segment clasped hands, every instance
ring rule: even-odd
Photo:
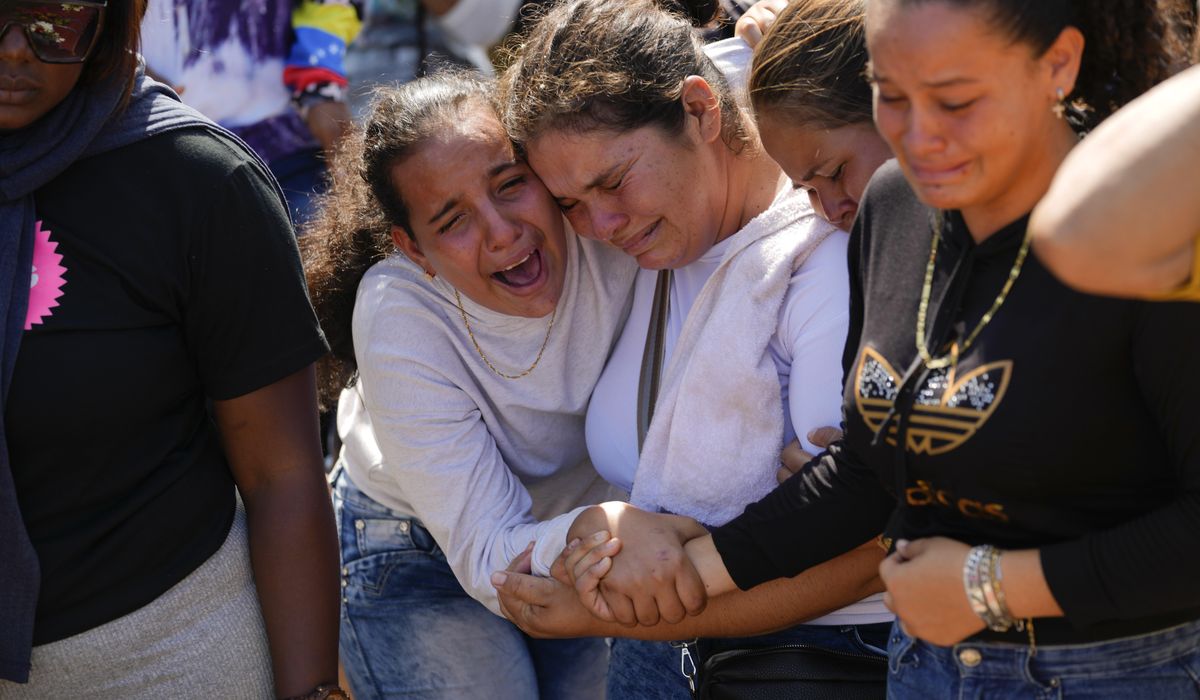
[[[704,528],[686,518],[645,512],[623,503],[593,507],[601,512],[586,511],[575,524],[581,529],[597,526],[604,517],[614,530],[601,530],[572,540],[555,563],[549,579],[514,573],[527,563],[527,556],[518,559],[497,587],[504,614],[530,635],[544,637],[605,636],[621,635],[621,628],[665,622],[674,623],[704,610],[709,591],[685,550],[686,543],[705,534]],[[941,646],[952,645],[983,629],[983,623],[968,605],[962,585],[962,568],[968,546],[950,539],[937,537],[901,543],[879,568],[887,589],[883,603],[895,613],[906,633]],[[624,551],[620,530],[639,532]]]
[[[621,636],[620,628],[678,622],[703,611],[709,597],[731,589],[730,581],[704,580],[688,552],[708,534],[702,526],[687,517],[645,512],[627,503],[615,502],[586,508],[571,526],[567,545],[551,568],[551,579],[528,576],[529,550],[511,563],[506,572],[493,575],[503,614],[534,637]],[[941,646],[954,644],[982,629],[982,621],[971,610],[962,587],[962,567],[968,546],[945,538],[932,538],[902,543],[880,566],[880,575],[888,590],[883,600],[909,634]],[[779,481],[789,478],[812,457],[794,445],[785,450]],[[818,443],[822,446],[841,436],[830,428]],[[712,580],[711,566],[703,569]]]
[[[654,625],[661,621],[676,623],[703,610],[707,600],[704,583],[684,551],[686,541],[708,534],[703,527],[686,517],[645,512],[626,503],[615,502],[589,507],[578,516],[568,535],[570,542],[551,568],[551,579],[529,576],[529,549],[492,578],[503,614],[533,637],[610,636],[635,625]],[[621,533],[636,533],[627,548]]]
[[[726,590],[733,586],[726,580],[705,583],[685,549],[685,543],[708,534],[702,526],[687,517],[644,512],[626,503],[614,502],[585,509],[569,529],[568,544],[553,565],[550,579],[528,575],[528,552],[516,558],[505,571],[495,574],[492,580],[505,615],[532,636],[561,637],[611,633],[613,626],[655,625],[660,621],[675,623],[704,609],[710,591]],[[782,483],[814,458],[795,441],[782,452],[778,479]],[[809,434],[809,441],[823,448],[842,436],[836,428],[820,428]],[[622,533],[633,533],[623,540]]]

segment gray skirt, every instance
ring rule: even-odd
[[[239,502],[232,529],[222,547],[194,572],[142,609],[80,634],[33,648],[30,683],[16,684],[0,680],[0,699],[133,698],[179,698],[202,697],[274,698],[274,688],[267,639],[250,567],[245,511]]]

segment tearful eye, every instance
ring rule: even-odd
[[[447,233],[456,227],[466,217],[462,214],[457,214],[438,229],[438,234],[443,234]]]
[[[515,187],[522,185],[526,182],[526,178],[523,176],[518,176],[505,181],[500,188],[502,191],[509,190]]]
[[[953,104],[943,103],[942,108],[949,112],[955,112],[964,110],[974,104],[975,100],[970,100],[966,102]]]

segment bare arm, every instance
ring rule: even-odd
[[[1195,258],[1196,237],[1200,232],[1200,189],[1196,169],[1200,159],[1200,68],[1192,68],[1154,88],[1112,116],[1075,148],[1059,170],[1049,192],[1035,210],[1031,223],[1035,249],[1044,263],[1065,282],[1084,291],[1131,297],[1149,297],[1167,293],[1188,281]]]
[[[710,599],[706,608],[698,615],[684,618],[677,624],[662,622],[652,626],[626,627],[597,619],[582,605],[574,589],[565,582],[508,572],[494,579],[506,614],[527,633],[539,637],[618,636],[655,640],[683,639],[700,636],[744,636],[768,633],[819,617],[883,590],[876,570],[885,553],[872,542],[791,578],[775,580],[746,591],[736,590]]]
[[[214,412],[226,453],[247,512],[252,569],[267,631],[277,693],[283,697],[303,695],[322,683],[337,682],[338,608],[338,577],[339,555],[329,495],[324,480],[317,417],[315,375],[311,367],[238,398],[214,402]]]
[[[338,144],[348,131],[352,122],[352,116],[348,105],[344,102],[328,100],[311,104],[306,110],[303,118],[310,131],[321,146],[328,160],[332,160]]]

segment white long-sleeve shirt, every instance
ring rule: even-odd
[[[629,309],[636,264],[616,249],[567,234],[567,273],[553,328],[538,367],[523,379],[509,380],[496,375],[479,356],[456,305],[453,289],[438,278],[427,280],[420,268],[399,253],[371,267],[360,284],[353,317],[353,334],[359,373],[358,384],[342,393],[337,423],[344,442],[341,459],[353,484],[377,502],[421,521],[440,546],[467,593],[499,613],[490,577],[534,541],[533,573],[544,576],[563,547],[567,530],[582,507],[617,495],[590,465],[584,438],[584,417],[591,393]],[[494,312],[462,298],[475,339],[496,367],[511,375],[531,365],[546,335],[549,318],[519,318]]]
[[[814,453],[820,450],[806,440],[808,431],[823,426],[837,426],[840,422],[841,390],[841,357],[848,321],[848,279],[846,271],[847,234],[838,231],[814,249],[810,259],[794,273],[780,311],[778,329],[769,342],[768,351],[778,370],[783,402],[785,444],[798,437],[806,450]],[[636,424],[636,398],[641,363],[657,275],[657,271],[640,271],[636,282],[633,309],[614,350],[613,357],[597,385],[587,420],[587,442],[596,470],[616,486],[630,491],[639,461]],[[725,239],[692,263],[674,271],[664,348],[666,357],[670,357],[693,302],[724,256],[730,239]]]
[[[839,425],[842,389],[841,356],[847,333],[849,304],[849,282],[847,272],[847,234],[839,231],[826,238],[793,274],[778,319],[778,326],[766,348],[777,369],[781,390],[785,444],[797,437],[808,452],[820,452],[805,436],[814,428]],[[636,282],[633,308],[608,365],[596,386],[586,425],[588,447],[597,470],[614,485],[630,491],[639,463],[636,422],[637,394],[641,360],[646,339],[657,272],[640,271]],[[726,253],[732,237],[717,244],[693,263],[674,271],[664,350],[669,359],[692,305]],[[890,621],[893,617],[882,604],[882,595],[874,595],[809,623],[825,625],[862,624]]]

